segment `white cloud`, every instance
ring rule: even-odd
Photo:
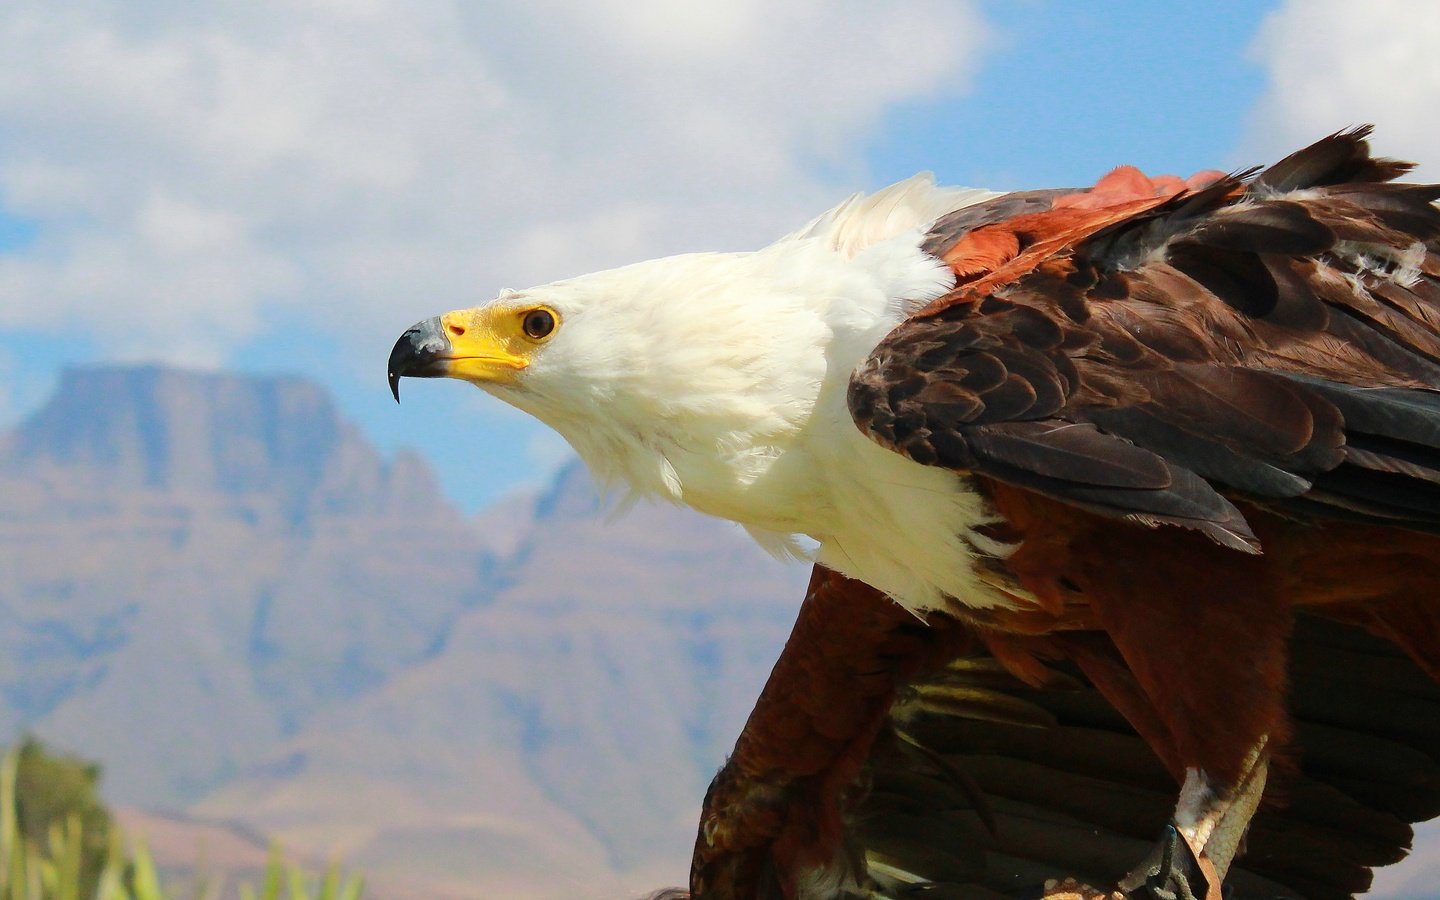
[[[1251,52],[1267,71],[1269,87],[1252,116],[1245,154],[1246,159],[1272,160],[1315,139],[1346,126],[1368,122],[1376,124],[1374,144],[1381,153],[1424,163],[1420,177],[1440,178],[1440,131],[1433,123],[1440,104],[1440,5],[1412,0],[1373,0],[1364,4],[1346,0],[1287,0],[1264,21]]]
[[[11,0],[0,15],[0,195],[11,213],[39,221],[39,238],[16,255],[0,258],[0,325],[87,331],[117,355],[148,355],[189,362],[222,361],[279,307],[306,309],[329,336],[361,342],[441,309],[484,298],[501,286],[545,280],[652,254],[713,245],[745,245],[786,230],[836,197],[815,171],[856,171],[864,136],[896,102],[963,91],[983,40],[981,22],[971,5],[937,0],[892,3],[736,0],[521,0],[470,5],[459,0],[251,0],[192,5],[165,0]]]

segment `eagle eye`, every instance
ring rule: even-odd
[[[542,340],[548,337],[554,330],[556,326],[556,318],[553,312],[544,308],[536,308],[525,313],[522,322],[522,329],[527,336],[535,340]]]

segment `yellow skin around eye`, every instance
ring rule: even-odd
[[[538,308],[518,309],[490,306],[472,309],[452,311],[440,317],[441,327],[450,343],[447,368],[449,376],[477,382],[514,383],[517,374],[530,364],[530,355],[545,338],[533,338],[525,333],[524,320]],[[539,307],[550,313],[555,324],[550,334],[558,327],[558,316],[549,308]]]

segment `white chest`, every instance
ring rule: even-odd
[[[1013,607],[1016,598],[989,582],[980,558],[1005,555],[1010,549],[976,533],[976,528],[999,520],[982,496],[969,489],[967,481],[954,473],[916,463],[873,442],[856,428],[842,404],[822,404],[810,429],[771,457],[741,488],[706,490],[706,478],[681,475],[682,501],[709,514],[737,521],[770,550],[794,546],[791,535],[805,535],[817,542],[816,559],[827,566],[877,587],[914,612],[944,607],[951,597],[972,608]]]

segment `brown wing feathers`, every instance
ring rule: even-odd
[[[1191,526],[1232,547],[1254,547],[1245,519],[1219,491],[1238,491],[1277,507],[1408,523],[1426,529],[1440,526],[1440,217],[1434,205],[1440,186],[1388,184],[1409,166],[1369,157],[1365,128],[1332,136],[1256,175],[1222,179],[1198,191],[1084,210],[1042,191],[961,211],[938,223],[928,248],[957,270],[957,289],[896,329],[851,380],[851,407],[858,423],[881,442],[922,462],[993,477],[1105,514]]]
[[[796,896],[797,885],[830,885],[818,895],[846,900],[877,896],[938,900],[1037,896],[1044,881],[1067,875],[1098,885],[1112,884],[1144,854],[1173,807],[1175,778],[1144,737],[1066,656],[1087,660],[1083,672],[1109,671],[1108,678],[1133,678],[1106,637],[1092,633],[1009,638],[1048,656],[1042,686],[1024,683],[995,654],[995,638],[939,613],[927,628],[864,585],[817,568],[793,635],[731,758],[710,786],[696,848],[692,885],[695,898],[776,900]],[[1343,622],[1361,607],[1331,606],[1297,613],[1288,669],[1296,752],[1271,775],[1282,802],[1265,805],[1251,823],[1247,850],[1226,880],[1236,898],[1344,898],[1367,889],[1371,868],[1399,861],[1411,844],[1411,823],[1440,815],[1440,687],[1399,646],[1370,634],[1363,618]]]
[[[918,754],[905,742],[879,743],[869,765],[869,790],[849,815],[853,834],[871,863],[871,876],[896,897],[1015,897],[1061,874],[1109,885],[1131,866],[1170,814],[1175,783],[1151,750],[1101,694],[1072,669],[1042,690],[1029,687],[1005,675],[982,656],[963,659],[923,683],[953,692],[965,702],[948,705],[918,702],[915,689],[902,693],[895,707],[896,726],[928,750]],[[1263,808],[1251,824],[1247,851],[1226,881],[1236,897],[1344,898],[1368,888],[1371,868],[1401,860],[1412,836],[1408,823],[1440,814],[1440,689],[1398,649],[1355,628],[1306,614],[1297,622],[1290,670],[1297,741],[1304,754],[1275,778],[1285,802]],[[923,886],[903,884],[896,872],[908,872],[929,882]],[[1390,696],[1401,709],[1377,710],[1374,697]]]

